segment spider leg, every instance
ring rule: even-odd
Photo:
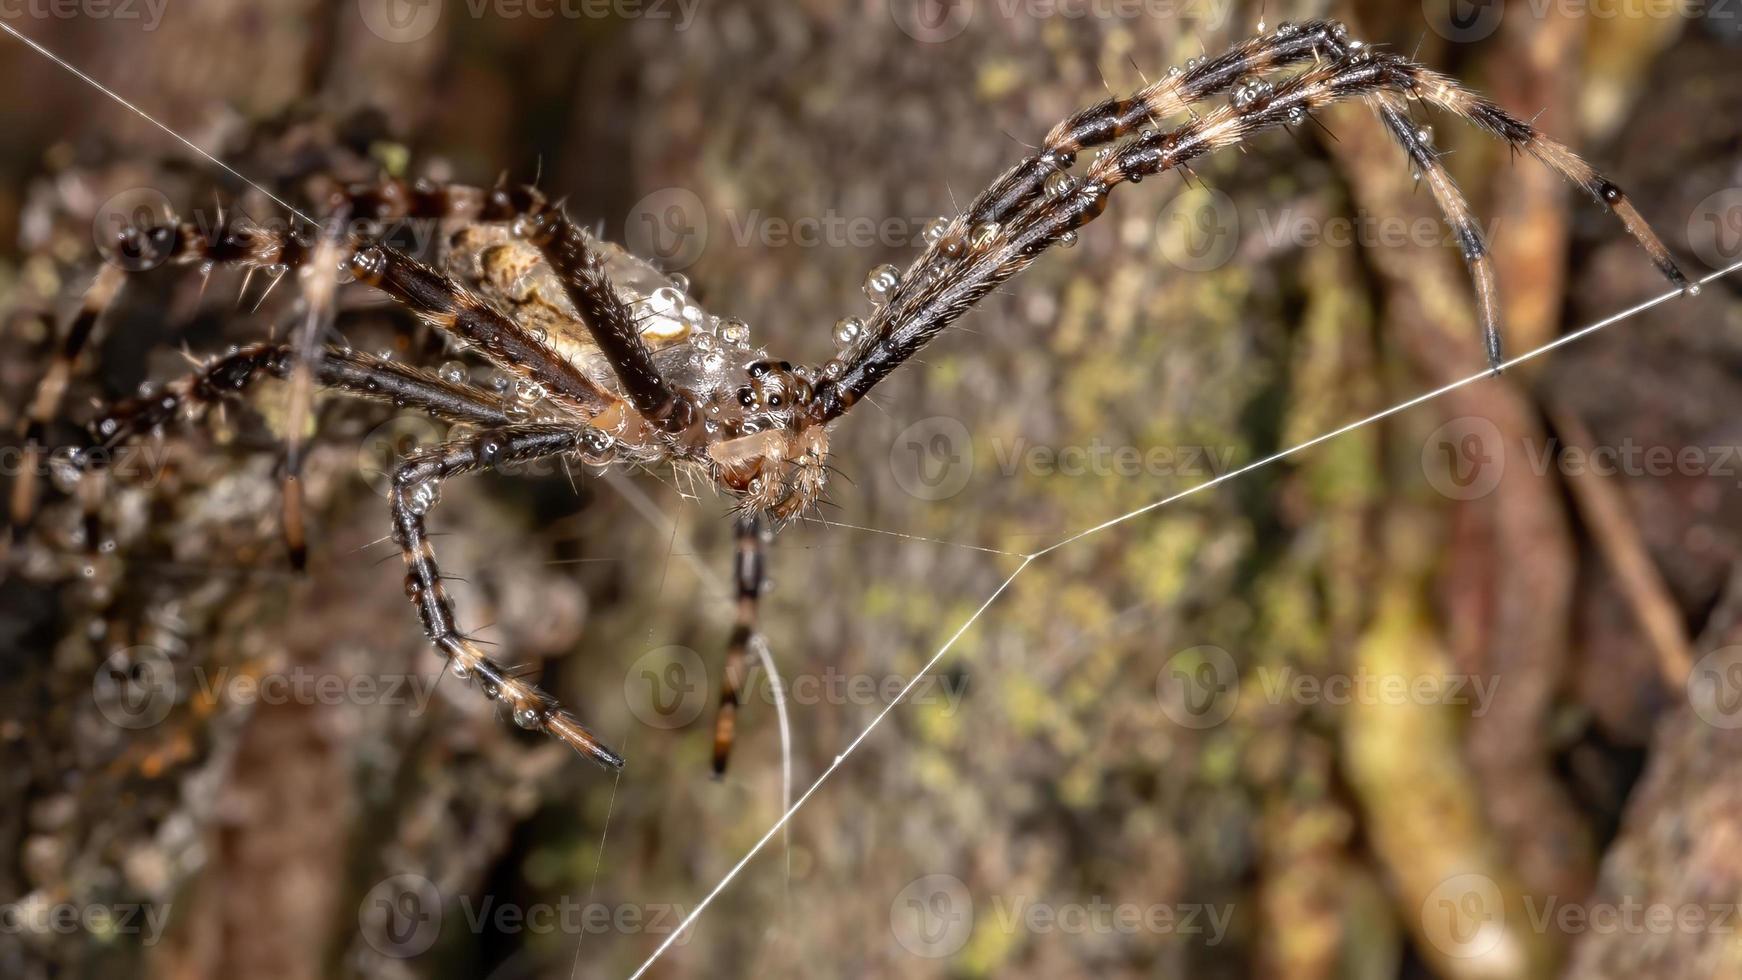
[[[756,513],[740,513],[735,522],[736,547],[734,569],[737,592],[736,621],[729,640],[722,676],[722,687],[716,715],[713,764],[716,777],[724,774],[734,741],[738,708],[742,702],[742,689],[745,679],[748,648],[754,637],[760,596],[766,584],[766,534],[764,520]]]
[[[317,248],[311,265],[298,272],[302,287],[305,318],[294,343],[299,355],[291,372],[285,440],[284,469],[281,485],[281,528],[292,568],[300,571],[306,564],[307,551],[300,478],[305,435],[304,426],[312,411],[314,379],[323,350],[318,339],[333,320],[340,252],[345,247],[336,221],[329,224],[328,234]]]
[[[79,310],[70,322],[48,369],[38,383],[26,410],[20,415],[18,432],[23,444],[23,457],[12,487],[8,511],[9,532],[0,542],[0,569],[6,566],[7,552],[25,533],[34,519],[40,496],[39,476],[45,454],[43,443],[47,427],[59,411],[67,388],[83,352],[90,344],[103,313],[113,302],[125,279],[124,271],[114,265],[103,263],[83,298]]]
[[[1011,167],[982,192],[954,222],[942,241],[947,242],[977,226],[1006,220],[1043,195],[1049,176],[1069,169],[1080,151],[1113,143],[1138,129],[1181,114],[1197,104],[1244,79],[1307,61],[1340,55],[1347,30],[1335,21],[1317,20],[1295,26],[1279,25],[1275,30],[1247,39],[1218,56],[1196,59],[1185,68],[1170,69],[1166,75],[1127,98],[1109,98],[1058,123],[1045,138],[1042,149]]]
[[[381,289],[439,329],[474,347],[499,368],[541,386],[547,400],[578,418],[593,419],[623,403],[585,375],[551,347],[464,286],[384,244],[376,243],[359,248],[346,263],[357,279]]]
[[[867,343],[856,346],[845,360],[825,366],[825,380],[817,386],[809,412],[823,422],[843,414],[865,393],[991,290],[1020,272],[1050,246],[1073,239],[1078,229],[1102,213],[1114,186],[1173,170],[1208,152],[1239,144],[1261,131],[1305,120],[1311,112],[1336,102],[1388,92],[1413,95],[1449,109],[1581,181],[1616,212],[1670,280],[1686,289],[1688,281],[1618,188],[1561,145],[1537,134],[1533,128],[1402,57],[1378,54],[1349,41],[1346,54],[1315,65],[1245,104],[1223,106],[1168,132],[1145,130],[1092,161],[1085,179],[1065,182],[1010,220],[973,226],[962,239],[948,233],[916,260],[868,325]],[[1494,317],[1492,273],[1473,223],[1459,221],[1468,210],[1439,167],[1422,165],[1433,153],[1417,151],[1413,126],[1407,136],[1392,130],[1426,174],[1435,175],[1435,196],[1464,241],[1485,317]],[[1498,331],[1485,322],[1491,357],[1495,355]]]
[[[1473,92],[1453,80],[1412,61],[1396,56],[1385,56],[1381,59],[1395,79],[1394,87],[1413,97],[1457,116],[1514,148],[1528,153],[1581,188],[1619,217],[1629,234],[1645,249],[1666,279],[1685,292],[1698,292],[1655,233],[1622,190],[1569,148],[1539,131],[1535,126],[1508,113],[1493,102]]]
[[[289,381],[304,361],[296,346],[286,344],[258,344],[242,347],[195,372],[167,384],[160,393],[124,400],[113,405],[92,422],[91,431],[99,446],[111,448],[142,436],[178,417],[195,418],[226,398],[236,397],[265,376]],[[472,386],[448,382],[431,372],[348,349],[327,348],[313,367],[313,381],[320,386],[356,397],[412,408],[452,423],[497,428],[513,424],[509,403],[492,393]]]
[[[395,540],[400,544],[407,570],[405,591],[418,610],[429,639],[448,659],[455,676],[477,679],[486,697],[506,703],[520,727],[548,732],[608,769],[621,770],[624,761],[544,692],[515,678],[507,668],[486,656],[455,628],[453,606],[445,593],[425,527],[425,516],[438,498],[441,483],[450,477],[499,464],[577,453],[594,462],[610,457],[616,441],[600,430],[586,426],[531,424],[487,431],[405,458],[394,474],[391,504]]]
[[[1404,149],[1420,177],[1427,182],[1436,201],[1456,235],[1475,288],[1477,311],[1490,366],[1496,372],[1503,362],[1498,295],[1493,263],[1479,225],[1465,198],[1435,151],[1428,136],[1412,123],[1404,97],[1390,92],[1381,92],[1368,97],[1372,107],[1388,130]]]
[[[242,347],[165,386],[161,393],[124,400],[109,407],[90,425],[93,441],[103,451],[79,453],[80,479],[77,493],[82,505],[87,538],[93,543],[101,539],[100,507],[104,494],[105,470],[115,462],[111,450],[143,436],[178,418],[197,418],[223,400],[237,396],[265,376],[291,381],[300,366],[313,363],[313,384],[348,395],[413,408],[449,422],[495,429],[513,424],[509,405],[495,394],[471,386],[448,382],[430,372],[347,349],[327,348],[319,360],[310,363],[294,345],[258,344]]]
[[[605,271],[603,259],[589,244],[586,235],[557,206],[544,209],[516,224],[516,232],[538,247],[559,279],[603,355],[616,374],[628,399],[637,411],[665,432],[678,434],[694,421],[693,404],[671,388],[655,366],[652,354],[640,334],[633,313],[614,288]]]

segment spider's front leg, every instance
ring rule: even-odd
[[[1068,241],[1104,211],[1114,187],[1180,168],[1209,152],[1238,145],[1261,131],[1306,121],[1314,111],[1350,98],[1368,101],[1423,175],[1456,231],[1478,292],[1478,310],[1492,368],[1500,367],[1498,316],[1492,264],[1474,218],[1422,131],[1408,121],[1405,99],[1414,98],[1454,113],[1550,166],[1583,188],[1618,216],[1672,285],[1691,293],[1696,290],[1620,189],[1568,149],[1483,98],[1403,57],[1376,53],[1333,26],[1336,56],[1274,86],[1261,86],[1171,131],[1145,130],[1096,156],[1081,181],[1062,172],[1073,154],[1049,156],[1043,197],[1021,164],[978,198],[969,213],[1010,214],[1008,220],[969,224],[960,216],[911,266],[867,326],[863,341],[841,360],[827,364],[807,411],[823,424],[845,413],[869,390],[997,286],[1023,271],[1048,248]],[[1119,127],[1107,123],[1085,127],[1093,139],[1104,141]],[[1102,118],[1113,110],[1102,108],[1083,118]]]
[[[539,689],[518,679],[513,671],[484,655],[455,625],[453,606],[445,592],[425,527],[425,516],[438,499],[441,483],[454,476],[498,465],[565,455],[578,455],[591,464],[609,461],[617,443],[607,434],[590,426],[541,424],[515,426],[479,433],[409,457],[394,471],[391,504],[395,541],[400,545],[406,568],[406,593],[417,608],[430,641],[448,658],[453,674],[463,679],[476,679],[486,697],[504,703],[519,726],[552,734],[608,769],[621,770],[624,760]]]

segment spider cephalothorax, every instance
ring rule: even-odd
[[[1108,207],[1119,186],[1185,168],[1195,159],[1268,130],[1301,125],[1317,110],[1346,99],[1366,102],[1399,145],[1448,218],[1477,288],[1477,311],[1493,366],[1501,363],[1493,267],[1479,226],[1413,112],[1418,105],[1452,113],[1558,171],[1618,215],[1673,284],[1693,288],[1621,190],[1567,149],[1493,103],[1406,58],[1361,44],[1338,22],[1277,26],[1214,57],[1197,58],[1127,98],[1109,98],[1060,122],[1037,150],[998,177],[962,211],[927,228],[927,249],[905,270],[873,270],[875,313],[843,332],[841,352],[815,368],[797,367],[753,346],[745,323],[706,314],[683,281],[588,233],[532,188],[500,186],[491,190],[395,180],[326,190],[315,196],[329,227],[421,217],[451,229],[439,267],[424,265],[370,234],[322,233],[308,240],[265,231],[237,217],[212,230],[168,222],[124,231],[120,250],[209,267],[220,263],[276,273],[301,269],[308,328],[299,344],[241,347],[153,396],[113,406],[94,423],[94,438],[109,445],[240,392],[262,375],[290,378],[304,395],[316,383],[345,394],[390,401],[464,427],[464,434],[402,460],[392,481],[393,538],[403,551],[409,593],[429,636],[459,676],[473,678],[524,727],[548,731],[612,768],[622,760],[544,694],[488,657],[457,627],[423,522],[445,479],[504,463],[554,457],[688,468],[740,501],[736,571],[738,614],[725,666],[715,742],[716,768],[726,762],[763,578],[763,545],[771,529],[817,503],[829,473],[827,428],[976,302],[1055,246],[1067,246]],[[512,379],[510,391],[314,342],[336,307],[329,270],[338,265]],[[27,433],[39,433],[119,281],[111,265],[98,275],[26,417]],[[286,492],[286,533],[295,555],[301,543],[296,493]],[[23,528],[35,499],[22,482],[11,507],[15,526]],[[286,490],[296,486],[293,446]]]

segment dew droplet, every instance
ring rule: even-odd
[[[543,723],[543,712],[535,707],[525,705],[516,708],[513,714],[515,724],[524,729],[534,730],[541,727]]]
[[[442,380],[452,384],[464,384],[468,379],[469,373],[467,367],[464,363],[450,360],[440,365],[438,373]]]
[[[455,659],[451,661],[450,669],[454,677],[462,681],[468,680],[471,676],[472,672],[465,662],[459,659]]]
[[[415,515],[420,516],[426,515],[433,507],[439,497],[439,492],[432,481],[425,481],[414,486],[405,495],[407,509]]]
[[[936,217],[927,222],[922,233],[923,240],[928,244],[933,244],[942,239],[947,232],[951,224],[950,220],[944,217]]]
[[[669,278],[672,287],[682,293],[687,293],[690,285],[690,281],[687,276],[681,273],[672,273]]]
[[[868,273],[863,285],[864,292],[875,305],[882,305],[900,283],[900,271],[893,264],[883,264],[874,268]]]
[[[828,380],[837,380],[843,376],[845,371],[845,364],[840,359],[828,359],[821,367],[821,376]]]
[[[976,251],[983,251],[989,248],[996,239],[1001,229],[1001,225],[996,222],[984,222],[971,229],[968,238],[969,247]]]
[[[1434,128],[1430,125],[1423,125],[1417,129],[1415,133],[1417,140],[1426,145],[1432,146],[1434,139]]]
[[[514,396],[516,400],[527,406],[535,405],[545,397],[546,391],[542,385],[530,379],[521,379],[516,382]]]
[[[1060,235],[1059,242],[1060,246],[1064,248],[1071,248],[1075,246],[1079,239],[1078,233],[1074,230],[1069,230]]]
[[[713,350],[716,344],[716,340],[713,334],[701,332],[694,335],[691,339],[691,344],[696,350],[705,352]]]
[[[1238,83],[1231,93],[1230,102],[1236,110],[1243,112],[1250,110],[1269,98],[1272,92],[1272,86],[1268,81],[1261,78],[1247,78]]]
[[[1043,184],[1044,193],[1049,200],[1058,200],[1068,195],[1076,184],[1069,174],[1059,171],[1055,171],[1048,175]]]
[[[728,317],[721,321],[719,332],[720,339],[729,345],[740,347],[746,346],[750,338],[750,326],[744,321],[734,317]]]
[[[837,347],[844,349],[848,347],[863,333],[864,321],[858,317],[849,316],[838,320],[834,326],[832,336]]]
[[[56,453],[50,457],[48,465],[52,482],[58,491],[70,494],[77,489],[81,475],[81,469],[73,456]]]

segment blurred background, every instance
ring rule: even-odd
[[[221,418],[171,428],[104,489],[101,540],[89,540],[68,484],[47,473],[44,512],[12,548],[0,593],[0,974],[10,977],[606,977],[627,975],[670,939],[648,976],[1742,977],[1742,538],[1742,303],[1728,282],[1048,553],[979,610],[1029,553],[1483,368],[1470,284],[1432,201],[1367,109],[1354,104],[1116,195],[1108,214],[966,318],[836,427],[834,505],[775,539],[761,624],[786,698],[787,759],[770,676],[755,671],[730,771],[709,777],[712,713],[731,615],[729,502],[683,492],[668,473],[492,475],[450,484],[431,524],[460,617],[628,756],[620,778],[510,724],[442,669],[407,606],[380,485],[393,454],[442,430],[386,407],[322,400],[305,472],[312,552],[306,573],[289,571],[278,526],[285,393],[272,385]],[[257,0],[15,0],[0,17],[275,194],[308,206],[316,175],[536,180],[581,219],[682,276],[713,314],[742,316],[777,357],[822,361],[837,317],[866,314],[866,271],[911,261],[926,221],[956,209],[1070,112],[1281,21],[1328,16],[1478,88],[1579,150],[1622,185],[1691,271],[1742,259],[1742,10],[1715,3],[1230,3],[1223,0]],[[118,215],[235,209],[284,225],[283,209],[10,37],[0,39],[0,429],[12,434]],[[1508,350],[1517,354],[1664,292],[1665,284],[1617,221],[1544,168],[1452,119],[1422,116],[1489,233],[1500,275]],[[48,436],[73,446],[94,404],[185,373],[187,361],[295,322],[296,290],[167,266],[131,276]],[[454,357],[402,315],[358,291],[339,320],[355,345],[432,366]],[[969,619],[973,624],[681,935],[679,925]],[[8,482],[27,477],[18,434],[6,436]]]

